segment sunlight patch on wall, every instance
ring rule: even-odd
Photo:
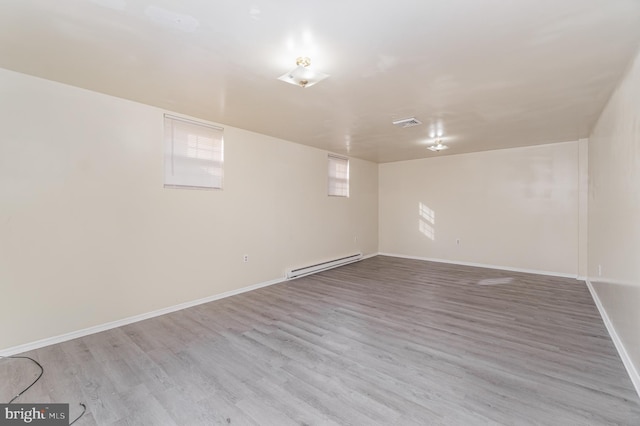
[[[435,241],[435,212],[426,205],[420,201],[419,206],[419,231],[424,235],[431,240]]]

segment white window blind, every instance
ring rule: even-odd
[[[328,155],[328,195],[330,196],[349,197],[349,160],[346,158],[340,157],[333,155]]]
[[[209,188],[221,189],[223,177],[223,129],[206,124],[168,115],[165,115],[165,156],[164,187]]]

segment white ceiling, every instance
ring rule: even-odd
[[[586,137],[640,43],[640,0],[324,0],[1,0],[0,5],[0,67],[10,69],[152,105],[177,112],[372,161],[386,162],[492,149],[575,140]],[[306,89],[280,82],[277,78],[295,67],[295,58],[310,55],[314,69],[331,75],[328,79]],[[441,130],[450,149],[437,154],[428,150],[431,133]],[[403,129],[392,126],[391,121],[415,115],[424,125]]]

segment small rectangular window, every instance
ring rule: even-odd
[[[165,129],[165,155],[164,186],[172,188],[196,188],[221,189],[223,177],[223,129],[218,127],[169,115],[165,115],[164,125]]]
[[[329,154],[328,159],[328,196],[349,197],[349,159]]]

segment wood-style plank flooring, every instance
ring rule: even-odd
[[[88,411],[76,425],[554,425],[640,425],[640,402],[584,283],[569,279],[378,256],[347,266],[26,353],[44,365],[44,377],[16,402],[71,402],[71,418],[80,413],[79,401],[87,404]],[[29,383],[39,370],[27,360],[0,359],[0,402],[6,402]]]

